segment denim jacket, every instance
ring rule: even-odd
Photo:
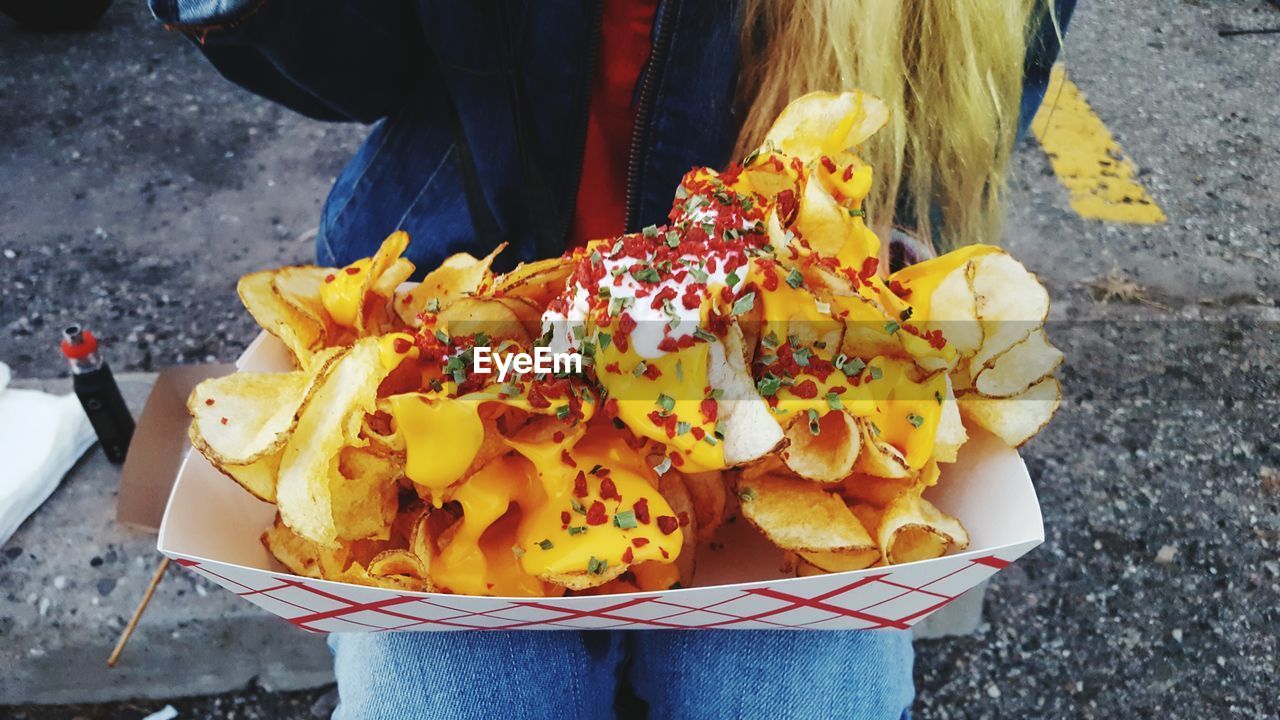
[[[391,230],[406,229],[413,240],[407,255],[421,268],[432,268],[450,254],[465,251],[484,256],[499,240],[511,243],[497,263],[499,269],[562,252],[570,232],[586,134],[588,104],[599,40],[600,2],[585,0],[149,0],[156,18],[193,38],[221,74],[246,88],[314,119],[374,123],[366,141],[339,176],[325,203],[316,244],[319,262],[337,266],[370,254]],[[736,0],[662,0],[653,25],[653,51],[636,89],[637,120],[627,178],[627,229],[664,222],[678,179],[693,165],[721,166],[728,162],[738,123],[733,104],[737,75]],[[1051,34],[1028,54],[1024,124],[1038,104],[1058,44]],[[1059,0],[1059,17],[1069,13],[1074,0]]]

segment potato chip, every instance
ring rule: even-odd
[[[312,351],[322,343],[324,328],[283,299],[275,290],[273,284],[275,275],[273,271],[264,271],[243,276],[237,284],[237,290],[242,302],[250,314],[261,327],[279,339],[294,356],[299,366],[305,368]]]
[[[531,339],[522,320],[507,302],[495,298],[485,297],[463,297],[452,302],[440,311],[438,317],[440,324],[452,335],[470,335],[482,332],[489,337],[490,343],[495,345],[502,340],[513,340],[523,346],[528,345]]]
[[[861,450],[853,469],[857,472],[884,478],[904,478],[914,475],[902,452],[892,445],[879,439],[871,422],[861,418],[858,421],[861,437]]]
[[[912,562],[940,557],[952,548],[963,549],[968,546],[969,540],[967,533],[958,520],[942,512],[916,493],[906,493],[896,498],[885,507],[879,524],[875,531],[886,562],[892,564]]]
[[[903,493],[914,491],[917,485],[917,476],[913,476],[894,478],[886,478],[857,473],[846,478],[842,485],[841,492],[846,498],[858,502],[868,503],[879,506],[884,506]]]
[[[876,547],[870,535],[838,495],[825,491],[819,486],[801,479],[772,475],[748,479],[744,478],[738,482],[738,493],[742,514],[778,547],[791,550],[813,552],[852,552],[872,549]]]
[[[324,370],[320,384],[301,407],[297,424],[285,447],[281,462],[277,487],[277,503],[284,522],[299,535],[323,546],[333,547],[338,539],[330,480],[342,448],[359,444],[358,434],[365,413],[375,411],[377,386],[389,370],[382,365],[380,348],[377,339],[367,338],[358,341]]]
[[[566,281],[575,267],[575,262],[562,257],[545,259],[529,263],[522,263],[510,272],[498,277],[495,281],[494,295],[501,297],[515,297],[527,300],[539,307],[544,307],[557,295],[564,290]]]
[[[299,536],[282,523],[277,515],[275,524],[261,535],[261,541],[270,553],[293,574],[301,576],[321,579],[337,575],[345,567],[346,551],[342,548],[324,548]]]
[[[1034,331],[1028,337],[995,358],[974,377],[974,387],[978,393],[990,397],[1011,397],[1025,391],[1057,369],[1065,358],[1062,351],[1050,344],[1042,328]]]
[[[792,421],[786,433],[788,442],[781,452],[781,458],[790,470],[801,477],[818,482],[827,483],[841,482],[851,472],[861,450],[861,433],[855,420],[847,413],[840,411],[831,411],[821,416],[818,422],[818,434],[813,434],[808,417],[798,416]]]
[[[329,477],[334,526],[338,539],[345,540],[376,539],[381,540],[390,539],[391,527],[397,509],[398,489],[397,481],[402,471],[401,463],[394,457],[373,448],[345,447],[340,452],[337,472]]]
[[[1016,260],[1003,252],[979,256],[973,260],[972,286],[976,301],[976,313],[983,330],[983,344],[970,359],[970,368],[975,374],[1013,346],[1021,342],[1042,326],[1049,310],[1049,298],[1047,292],[1035,276]]]
[[[1056,378],[1048,377],[1020,394],[1007,398],[987,398],[975,393],[962,394],[957,399],[961,414],[964,419],[995,434],[1012,447],[1019,447],[1038,433],[1048,423],[1061,403],[1062,395],[1061,385]]]
[[[764,146],[798,158],[807,163],[826,155],[834,156],[860,144],[882,127],[889,120],[888,106],[879,98],[856,91],[843,93],[812,92],[791,101],[774,122],[766,136]]]
[[[305,398],[313,377],[305,372],[271,373],[237,372],[229,375],[205,380],[198,384],[189,397],[187,407],[193,419],[191,429],[192,443],[206,455],[211,455],[224,463],[247,464],[282,448],[295,424],[294,415]]]
[[[933,457],[936,461],[951,463],[957,460],[960,448],[968,440],[968,434],[964,426],[957,401],[952,389],[951,378],[947,377],[941,412],[939,418],[933,451]]]
[[[401,294],[395,299],[394,310],[409,327],[421,327],[421,321],[417,315],[427,310],[435,312],[459,298],[479,292],[484,288],[492,285],[493,278],[490,270],[493,260],[507,246],[504,242],[483,259],[478,259],[466,253],[455,254],[444,260],[438,268],[427,274],[419,285]]]
[[[708,376],[711,387],[723,391],[723,397],[719,402],[725,461],[730,466],[744,464],[758,459],[772,452],[783,441],[783,431],[773,418],[767,404],[756,390],[755,383],[745,365],[745,350],[740,329],[733,323],[726,334],[723,342],[709,342]]]
[[[705,472],[684,474],[683,480],[693,506],[693,516],[696,521],[696,537],[699,542],[708,541],[724,522],[728,512],[728,490],[721,470]]]
[[[832,573],[862,570],[873,565],[881,560],[881,553],[878,547],[865,549],[842,552],[807,552],[801,551],[796,554],[804,563],[823,573]]]
[[[309,266],[289,266],[273,271],[272,286],[277,295],[320,329],[325,345],[336,344],[340,338],[335,334],[336,328],[329,317],[321,299],[321,289],[326,277],[337,271],[332,268]]]

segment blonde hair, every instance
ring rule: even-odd
[[[875,168],[876,182],[867,203],[868,217],[882,237],[892,222],[912,224],[918,236],[940,250],[977,242],[998,243],[1003,212],[1001,190],[1017,127],[1029,23],[1045,0],[746,0],[743,11],[739,100],[744,118],[734,156],[740,158],[760,143],[773,119],[790,100],[810,91],[861,89],[882,98],[892,111],[888,125],[867,142],[860,154]]]

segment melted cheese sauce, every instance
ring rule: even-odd
[[[364,283],[372,265],[373,258],[363,258],[326,277],[320,289],[320,295],[323,306],[335,323],[344,327],[354,327],[357,314],[362,310]]]

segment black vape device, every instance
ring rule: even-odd
[[[71,325],[64,330],[60,349],[70,364],[74,390],[89,419],[107,458],[115,464],[124,461],[135,426],[134,421],[109,368],[99,352],[96,338],[78,325]]]

